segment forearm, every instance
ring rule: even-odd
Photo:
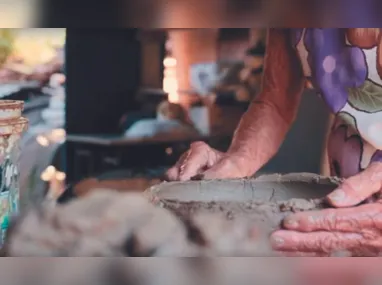
[[[288,131],[293,123],[297,113],[305,81],[299,59],[295,50],[290,42],[290,38],[289,30],[283,29],[271,29],[268,34],[267,47],[264,63],[264,71],[262,85],[262,89],[260,93],[251,104],[248,110],[244,115],[236,131],[231,145],[228,151],[229,155],[234,155],[244,161],[242,165],[246,168],[248,174],[252,174],[262,167],[265,163],[275,155],[283,141]]]
[[[292,124],[292,121],[288,121],[283,118],[273,103],[265,100],[254,100],[251,104],[248,110],[243,116],[236,130],[230,147],[228,153],[239,156],[246,160],[246,163],[251,173],[255,173],[257,171],[276,154]]]

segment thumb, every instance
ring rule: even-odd
[[[336,207],[345,207],[354,206],[360,203],[368,198],[382,189],[382,163],[378,162],[370,164],[370,166],[360,173],[347,179],[335,190],[330,194],[327,197],[328,202],[332,205]]]

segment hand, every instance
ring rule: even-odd
[[[175,165],[167,171],[166,175],[169,181],[173,181],[177,180],[184,181],[188,180],[192,178],[207,179],[230,178],[237,178],[252,175],[246,166],[245,157],[233,154],[229,155],[225,153],[215,150],[203,142],[195,142],[191,144],[189,151],[183,154]]]
[[[327,200],[333,206],[338,208],[345,207],[349,207],[342,209],[327,209],[319,211],[297,213],[286,218],[283,223],[284,226],[287,230],[276,231],[271,237],[272,244],[275,249],[281,251],[299,253],[303,255],[307,254],[322,255],[339,252],[351,255],[374,256],[382,252],[382,199],[379,197],[373,199],[373,195],[380,194],[382,187],[382,163],[376,162],[370,165],[365,171],[344,181],[340,187],[327,196]],[[354,206],[368,199],[369,204]]]

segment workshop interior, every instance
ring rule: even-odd
[[[253,177],[210,181],[199,180],[166,182],[166,173],[195,142],[203,142],[221,152],[227,152],[240,120],[254,99],[261,93],[265,57],[267,52],[267,28],[146,29],[141,28],[89,29],[62,28],[4,29],[0,30],[0,88],[1,184],[1,221],[4,246],[7,255],[14,256],[141,256],[162,255],[167,256],[198,255],[205,251],[231,255],[263,255],[263,248],[240,235],[240,227],[247,229],[249,222],[245,215],[256,216],[258,204],[256,199],[269,199],[266,211],[277,212],[280,201],[298,193],[298,198],[315,199],[327,194],[338,186],[325,169],[325,146],[331,115],[323,100],[310,88],[304,90],[294,123],[278,151]],[[219,225],[212,217],[195,218],[192,225],[186,222],[190,213],[197,214],[200,208],[217,214],[220,202],[229,203],[223,220],[230,225],[212,230],[211,225]],[[234,249],[217,241],[221,239],[221,231],[226,231],[227,239],[242,246]],[[139,217],[145,211],[152,216],[144,228],[136,229]],[[64,246],[68,240],[77,239],[82,234],[83,243],[68,248]],[[90,237],[98,234],[102,243],[91,246]],[[192,227],[210,229],[201,235],[200,230],[192,231]],[[44,209],[51,214],[39,215],[36,209]],[[316,189],[315,195],[307,194],[309,188]],[[123,221],[118,219],[109,223],[113,216],[123,217]],[[97,227],[99,232],[92,232],[91,226]],[[111,236],[116,237],[115,241],[106,240]],[[16,212],[15,227],[11,227]],[[278,218],[272,218],[272,223],[278,223]],[[51,234],[38,235],[45,230]],[[277,187],[284,189],[279,195]],[[113,241],[122,246],[112,246]],[[213,250],[206,245],[215,245]]]

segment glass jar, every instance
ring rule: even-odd
[[[20,154],[19,143],[21,136],[28,126],[28,120],[21,116],[24,105],[24,101],[6,100],[0,100],[0,215],[1,237],[0,243],[2,244],[8,227],[10,216],[16,215],[19,210],[19,171],[18,162]]]

